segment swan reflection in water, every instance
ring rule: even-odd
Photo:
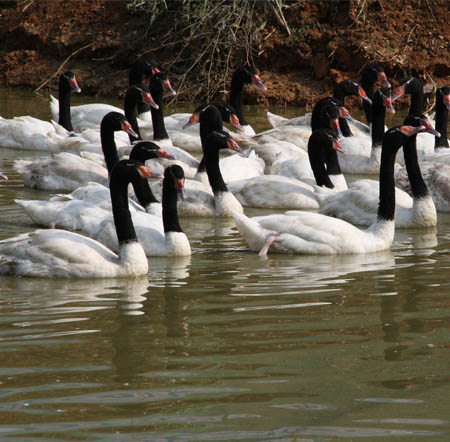
[[[151,291],[152,285],[149,281],[149,277],[154,277],[159,286],[169,285],[174,286],[181,285],[189,276],[190,256],[185,257],[165,258],[151,258],[150,263],[151,270],[149,274],[137,278],[97,279],[58,279],[2,277],[1,301],[8,302],[9,296],[14,303],[20,302],[24,309],[31,310],[37,314],[53,315],[83,313],[100,310],[119,308],[123,315],[137,315],[144,314],[143,305]]]

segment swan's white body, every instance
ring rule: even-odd
[[[21,276],[46,277],[108,278],[141,276],[148,272],[148,261],[142,248],[138,242],[131,242],[121,245],[119,256],[114,253],[99,242],[75,233],[57,229],[44,230],[40,229],[33,232],[20,235],[16,237],[0,241],[0,273]]]
[[[379,202],[379,182],[374,180],[364,179],[353,182],[348,190],[327,195],[321,202],[320,207],[321,213],[344,220],[356,225],[365,226],[370,226],[376,221]],[[435,226],[437,222],[436,210],[432,200],[429,196],[423,198],[413,199],[405,192],[398,188],[396,189],[395,224],[396,228],[426,227]]]
[[[266,243],[267,238],[271,235],[278,234],[271,247],[274,252],[322,255],[368,253],[388,249],[392,243],[395,229],[393,221],[379,221],[366,230],[361,230],[351,224],[341,220],[316,213],[295,211],[289,211],[283,214],[276,214],[249,218],[243,214],[233,213],[236,225],[241,235],[246,241],[251,249],[255,251],[260,251]]]
[[[316,181],[311,166],[308,155],[300,156],[297,158],[288,158],[282,153],[272,165],[272,173],[274,174],[301,181],[311,186],[315,187],[315,192],[328,193],[334,193],[342,191],[348,188],[346,180],[343,174],[329,175],[329,177],[334,186],[333,190],[325,188],[323,190],[316,188]]]
[[[98,130],[102,120],[105,115],[110,112],[116,112],[123,113],[123,109],[115,106],[104,103],[92,103],[80,105],[70,107],[70,112],[72,125],[75,132],[80,132],[86,129],[94,129]],[[59,100],[51,95],[50,98],[50,109],[53,119],[57,121],[59,117]]]
[[[171,164],[178,164],[183,168],[186,178],[192,178],[195,176],[199,163],[199,161],[189,153],[182,149],[172,144],[171,140],[162,140],[154,142],[165,150],[171,155],[177,159],[175,160],[170,160],[163,158],[149,160],[145,163],[151,168],[153,172],[163,175],[165,168]]]
[[[185,186],[186,199],[178,201],[178,212],[180,216],[191,217],[231,217],[233,210],[243,214],[243,209],[241,204],[231,192],[218,192],[216,196],[212,193],[210,186],[207,186],[200,181],[186,179]],[[162,181],[152,181],[150,186],[157,199],[161,199],[162,189]]]
[[[286,159],[293,158],[291,159],[302,158],[308,160],[307,147],[307,141],[299,146],[291,142],[278,140],[269,134],[256,138],[248,139],[238,134],[232,134],[232,136],[239,144],[255,151],[256,155],[264,161],[265,165],[265,173],[268,174],[273,173],[272,168],[273,163],[282,156]]]
[[[93,212],[94,218],[99,218],[103,212],[110,213],[112,209],[109,188],[97,183],[90,183],[89,185],[83,186],[78,188],[70,194],[58,194],[47,200],[15,200],[25,211],[36,224],[49,227],[58,227],[70,230],[83,230],[83,224],[88,219],[82,219],[90,208],[95,208],[98,212],[97,217]],[[146,212],[161,218],[161,203],[151,203],[145,210],[137,203],[131,199],[128,200],[130,212]]]
[[[227,184],[229,189],[245,207],[267,208],[288,209],[319,209],[319,204],[315,195],[315,191],[314,187],[298,180],[277,175],[265,175],[251,178],[247,180],[234,181]]]
[[[311,113],[308,113],[302,116],[289,119],[272,113],[267,111],[267,115],[269,122],[273,128],[279,128],[287,126],[302,126],[306,128],[311,126]],[[356,119],[352,119],[351,121],[348,121],[349,126],[354,136],[370,136],[370,127]]]
[[[102,207],[92,202],[103,194],[101,186],[94,186],[98,188],[95,194],[91,191],[91,200],[81,200],[75,199],[63,201],[54,199],[49,201],[17,201],[35,223],[47,226],[55,226],[66,229],[80,231],[103,244],[111,250],[118,251],[119,246],[113,219],[110,208],[111,202],[107,200],[102,201]],[[138,240],[147,256],[186,256],[191,254],[190,244],[184,232],[170,232],[165,234],[161,217],[147,213],[141,208],[130,201],[132,208],[131,215]]]
[[[424,179],[426,183],[437,210],[441,212],[450,212],[450,164],[446,163],[437,163],[428,168],[426,173],[424,173]]]
[[[23,116],[10,119],[5,119],[0,116],[0,146],[8,148],[26,150],[44,151],[53,153],[70,150],[77,150],[81,149],[88,144],[87,140],[82,137],[76,136],[70,136],[69,132],[61,126],[53,121],[49,122],[43,121],[30,116]]]
[[[95,182],[107,185],[108,181],[108,173],[106,167],[102,164],[92,159],[66,152],[56,154],[51,158],[27,160],[16,160],[14,163],[14,168],[21,176],[26,186],[32,188],[56,191],[72,191],[91,182]]]
[[[370,175],[379,173],[381,158],[381,144],[373,146],[370,136],[354,136],[352,137],[347,137],[340,140],[342,148],[346,155],[340,156],[339,161],[341,169],[344,173],[357,174],[368,174]]]
[[[247,156],[243,156],[240,154],[233,154],[220,160],[219,165],[223,178],[226,183],[233,181],[252,178],[258,176],[260,176],[264,174],[265,163],[252,149]]]

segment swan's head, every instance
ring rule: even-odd
[[[338,88],[342,89],[345,93],[345,95],[354,95],[358,96],[369,103],[370,105],[372,102],[370,98],[369,98],[363,88],[356,82],[352,80],[348,79],[342,81],[338,84]]]
[[[155,109],[159,108],[158,104],[155,103],[152,96],[148,90],[142,85],[137,84],[131,86],[127,91],[126,98],[141,102],[145,103],[151,107]]]
[[[149,167],[142,165],[137,166],[137,167],[139,174],[142,178],[161,178],[161,175],[158,174],[151,171],[151,170]]]
[[[250,83],[255,85],[263,90],[267,90],[266,86],[263,83],[260,77],[257,73],[255,68],[248,64],[244,64],[237,68],[233,75],[233,78],[241,78],[244,83]]]
[[[125,132],[130,135],[135,136],[133,137],[139,138],[139,136],[133,129],[131,125],[127,120],[123,119],[120,124],[121,128],[121,130]]]
[[[8,176],[1,172],[0,173],[0,178],[6,180],[8,180]]]
[[[143,95],[143,102],[156,109],[160,109],[159,108],[158,104],[155,103],[152,96],[149,92],[144,92]]]
[[[314,131],[311,135],[308,141],[308,153],[310,156],[315,154],[313,153],[323,152],[327,150],[332,150],[332,149],[345,155],[346,153],[342,150],[342,146],[338,138],[337,132],[335,130],[326,128],[322,128]]]
[[[381,82],[384,87],[392,87],[388,81],[385,73],[383,67],[379,63],[375,62],[371,62],[365,66],[363,70],[362,75],[363,82],[368,82],[373,84],[377,81]]]
[[[74,92],[79,93],[81,92],[81,89],[78,84],[74,73],[69,71],[65,71],[67,72],[62,73],[60,79],[61,82],[66,82],[71,90]]]
[[[390,88],[391,86],[390,82],[388,81],[385,73],[384,70],[378,72],[378,81],[383,84],[384,87]]]
[[[196,109],[191,115],[188,120],[183,126],[183,129],[185,129],[190,126],[197,124],[199,121],[199,116],[200,110],[198,110]]]
[[[435,129],[429,119],[424,115],[421,115],[415,118],[418,120],[416,124],[413,125],[416,126],[422,126],[424,127],[423,132],[427,132],[435,136],[440,138],[441,134]]]
[[[395,110],[393,106],[393,101],[394,101],[391,96],[390,93],[389,89],[384,88],[380,88],[374,95],[374,99],[376,100],[376,96],[380,98],[383,104],[383,105],[387,111],[394,114]]]
[[[410,137],[421,132],[425,130],[425,126],[417,126],[403,125],[405,126],[400,126],[398,130],[404,135],[408,137]]]
[[[345,107],[341,106],[331,105],[333,104],[328,104],[323,106],[321,110],[320,116],[322,121],[327,124],[329,128],[337,132],[338,136],[342,136],[342,134],[339,123],[339,117],[341,116],[345,118],[346,115],[348,115],[348,111]]]
[[[263,90],[267,90],[267,88],[263,83],[259,75],[258,74],[254,74],[252,77],[252,84],[256,85],[258,87]]]
[[[234,113],[230,115],[230,124],[238,130],[241,131],[245,130],[244,129],[242,125],[240,123],[239,117]]]
[[[229,123],[239,131],[243,131],[243,129],[236,111],[233,106],[227,103],[222,100],[217,100],[210,103],[210,104],[215,106],[219,111],[222,117],[223,121]]]
[[[135,143],[130,154],[130,159],[137,159],[143,163],[147,160],[157,158],[163,158],[171,160],[175,160],[176,158],[175,156],[171,155],[165,150],[155,143],[150,141],[140,141]]]
[[[405,94],[409,94],[413,92],[418,88],[422,88],[422,85],[419,79],[415,77],[411,77],[406,81],[405,81],[399,86],[395,89],[393,93],[392,100],[394,101],[401,97]]]
[[[241,153],[245,152],[240,148],[237,142],[233,139],[229,133],[222,130],[213,130],[206,138],[206,143],[207,149],[221,149],[228,148],[232,150]]]
[[[175,188],[177,192],[180,199],[186,199],[185,188],[185,177],[183,168],[180,166],[176,164],[169,166],[165,169],[164,176],[164,181],[163,185]]]
[[[113,111],[108,113],[103,117],[100,125],[101,133],[119,131],[121,130],[139,139],[139,136],[132,128],[131,124],[126,120],[124,115],[121,113]]]
[[[442,87],[437,90],[437,99],[442,100],[443,103],[446,108],[450,111],[450,87],[446,86]]]
[[[161,178],[161,176],[157,174],[152,172],[150,168],[144,165],[141,161],[133,159],[124,159],[116,163],[113,168],[110,175],[110,182],[112,183],[117,179],[124,182],[129,183],[138,178]]]
[[[358,96],[362,98],[365,101],[370,104],[372,104],[372,100],[369,98],[364,90],[361,86],[358,86]]]
[[[176,92],[172,87],[169,79],[168,78],[162,81],[163,89],[164,91],[170,93],[168,94],[173,96],[176,95]]]
[[[157,90],[167,92],[171,95],[176,95],[176,91],[173,89],[166,73],[165,72],[157,71],[152,77],[150,81],[150,89],[153,90]]]

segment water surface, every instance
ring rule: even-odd
[[[103,280],[75,281],[1,277],[0,283],[0,441],[213,441],[337,441],[449,441],[449,327],[450,215],[440,214],[437,229],[398,230],[391,250],[375,254],[324,257],[269,255],[266,260],[249,251],[229,219],[181,219],[181,223],[192,244],[192,258],[151,258],[149,276],[132,280]],[[36,228],[14,202],[15,198],[48,198],[47,192],[27,190],[11,166],[15,158],[44,155],[37,153],[1,149],[0,169],[9,175],[9,181],[0,181],[0,238],[4,238]],[[28,91],[0,91],[0,115],[7,117],[26,114],[49,119],[48,97],[37,97]],[[248,108],[249,119],[258,130],[268,128],[264,109]],[[302,111],[295,109],[269,109],[292,117]],[[76,97],[76,102],[87,102],[86,97]]]

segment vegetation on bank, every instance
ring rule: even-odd
[[[161,30],[161,23],[168,23],[165,32],[158,34],[158,43],[143,52],[150,56],[159,54],[162,50],[174,54],[164,64],[164,69],[177,76],[180,90],[189,88],[187,79],[195,78],[196,82],[190,86],[192,90],[190,96],[195,97],[199,91],[198,84],[202,84],[202,94],[204,99],[209,100],[220,92],[225,90],[229,72],[237,58],[240,62],[253,64],[262,46],[262,31],[267,25],[267,17],[273,18],[288,29],[282,10],[283,5],[281,0],[223,0],[219,1],[189,0],[180,1],[162,0],[133,0],[128,3],[128,10],[133,13],[145,14],[147,22],[146,36],[150,34],[154,24],[159,21],[158,30]]]

